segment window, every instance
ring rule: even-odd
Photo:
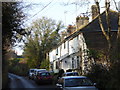
[[[56,65],[56,69],[59,69],[59,62],[57,60]]]
[[[79,57],[78,55],[77,58],[77,68],[80,66]]]
[[[74,69],[74,58],[72,58],[72,69]]]
[[[43,72],[39,74],[42,76],[50,76],[50,73],[46,72]]]
[[[84,86],[93,86],[93,84],[89,79],[85,78],[68,78],[70,79],[65,79],[65,87],[71,87]]]
[[[66,42],[64,42],[64,50],[66,47]]]
[[[68,52],[69,54],[69,40],[67,44],[68,46],[67,45]]]
[[[56,50],[56,55],[58,55],[58,47]]]
[[[34,70],[30,70],[30,72],[34,72]]]

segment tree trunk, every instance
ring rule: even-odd
[[[110,55],[111,46],[112,48],[111,39],[111,32],[110,19],[109,12],[110,2],[105,1],[107,2],[105,2],[106,6],[106,20],[108,27],[108,38],[109,36],[108,43],[108,52]]]
[[[106,33],[106,32],[103,26],[102,19],[100,15],[100,8],[98,0],[95,0],[95,2],[97,6],[98,16],[99,24],[103,34],[105,37],[107,41],[108,45],[108,49],[107,53],[108,51],[107,60],[107,64],[109,63],[110,57],[110,51],[112,46],[111,41],[111,33],[110,35],[111,30],[110,25],[110,21],[109,12],[110,2],[107,2],[107,0],[105,1],[106,9],[106,20],[108,28],[107,27],[108,31],[107,32],[109,33]],[[108,66],[109,65],[107,65],[107,66]]]
[[[117,59],[119,62],[120,58],[120,12],[119,10],[118,17],[118,27],[117,40],[117,45],[116,49],[117,55]]]
[[[102,19],[100,15],[100,11],[99,2],[96,2],[98,14],[98,16],[100,27],[102,31],[103,35],[104,35],[108,42],[109,45],[110,43],[109,47],[110,45],[111,47],[110,38],[109,36],[111,36],[106,34],[108,33],[106,33],[104,27],[103,26]],[[108,14],[109,16],[107,9],[106,12],[106,17],[108,26],[108,30],[109,34],[110,34],[110,26],[109,22],[108,18],[109,20]],[[108,8],[108,10],[109,10],[109,9]]]

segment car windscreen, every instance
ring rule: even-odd
[[[71,87],[84,86],[93,86],[93,84],[89,79],[85,78],[68,78],[70,79],[65,79],[65,87]]]
[[[44,72],[40,73],[40,76],[50,76],[50,73],[48,72]]]
[[[30,72],[34,72],[34,70],[30,70]]]
[[[78,76],[78,73],[69,73],[65,76]]]
[[[45,72],[47,70],[40,70],[37,72]]]

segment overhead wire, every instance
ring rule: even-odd
[[[57,3],[58,2],[53,3],[50,7],[49,5],[49,10]],[[47,8],[44,12],[45,14],[48,10],[48,9]],[[41,16],[43,14],[42,12]]]
[[[30,19],[29,19],[24,22],[28,21],[37,15],[39,13],[42,11],[51,4],[54,0],[51,1],[41,9],[41,10],[36,13],[31,17],[30,18]]]

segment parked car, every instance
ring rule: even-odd
[[[37,73],[37,75],[35,79],[35,82],[39,84],[48,83],[52,83],[53,79],[53,76],[49,73],[51,72],[45,71]]]
[[[95,87],[95,83],[92,83],[87,77],[83,76],[65,76],[67,77],[62,77],[59,79],[57,85],[56,83],[56,87],[59,89],[57,90],[99,90]]]
[[[29,79],[33,79],[34,77],[34,73],[35,69],[29,69],[28,74]]]
[[[45,69],[35,69],[34,72],[34,80],[35,80],[38,73],[41,72],[48,71]]]
[[[62,77],[63,76],[79,76],[78,72],[67,72],[63,73]]]

